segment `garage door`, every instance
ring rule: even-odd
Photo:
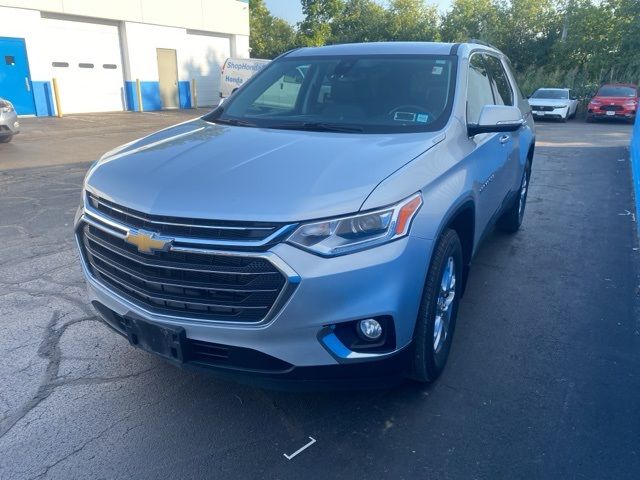
[[[123,77],[119,35],[117,25],[45,18],[43,20],[48,37],[47,41],[50,54],[52,77],[57,78],[62,112],[67,113],[120,111],[124,110],[123,95]]]
[[[195,78],[199,106],[210,106],[217,105],[220,100],[220,74],[225,61],[230,55],[230,39],[228,38],[202,34],[188,33],[184,48],[181,53],[180,64],[184,67],[183,78]]]

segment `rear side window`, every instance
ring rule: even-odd
[[[501,61],[497,57],[490,55],[486,55],[485,60],[492,79],[492,84],[495,96],[495,103],[498,105],[507,105],[511,106],[514,104],[513,91]]]
[[[471,124],[477,124],[483,107],[486,105],[490,105],[494,104],[494,100],[488,70],[481,54],[473,54],[469,63],[467,102],[467,122]]]

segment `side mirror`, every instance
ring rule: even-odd
[[[470,137],[478,134],[485,133],[512,132],[517,130],[523,126],[525,122],[519,108],[512,106],[486,105],[482,109],[478,123],[468,125],[468,134]]]

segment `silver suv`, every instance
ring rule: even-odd
[[[263,383],[294,381],[366,383],[405,376],[420,381],[433,381],[443,370],[451,347],[458,308],[475,251],[484,235],[496,224],[505,232],[516,232],[522,223],[534,150],[534,126],[529,106],[518,88],[507,59],[499,50],[483,44],[401,43],[369,43],[297,49],[278,57],[210,114],[145,137],[106,154],[87,173],[75,231],[92,304],[108,324],[133,344],[186,367],[203,368]]]

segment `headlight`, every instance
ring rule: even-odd
[[[0,100],[0,111],[4,113],[9,113],[15,110],[11,102],[4,100]]]
[[[637,102],[635,101],[629,101],[624,103],[624,106],[629,107],[633,107],[637,106]]]
[[[395,205],[382,209],[356,215],[303,224],[288,238],[288,242],[301,248],[323,256],[337,256],[377,246],[408,235],[412,221],[422,204],[422,196],[419,192]]]
[[[600,105],[602,103],[598,100],[592,99],[590,102],[590,104],[596,105]]]

